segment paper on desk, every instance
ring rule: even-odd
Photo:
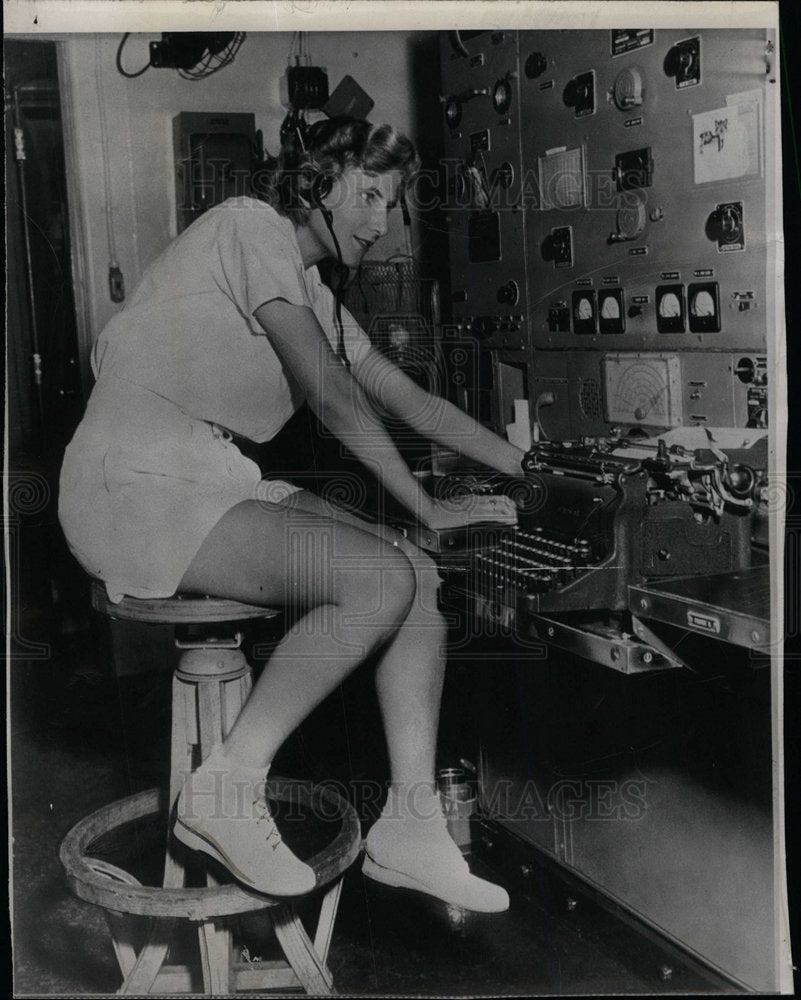
[[[506,431],[509,442],[525,451],[530,450],[532,443],[529,408],[527,399],[515,400],[513,404],[514,422],[506,425]]]
[[[613,454],[635,458],[645,458],[651,456],[661,439],[667,447],[679,445],[689,450],[709,448],[711,443],[721,450],[747,450],[768,434],[767,429],[719,428],[710,428],[693,426],[676,428],[654,437],[640,440],[632,444],[613,450]]]

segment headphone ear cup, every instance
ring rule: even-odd
[[[330,193],[332,186],[331,178],[322,173],[318,173],[313,180],[310,190],[310,202],[317,207],[322,207],[322,203],[325,197]]]

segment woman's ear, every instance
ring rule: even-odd
[[[332,186],[331,179],[324,174],[307,169],[299,175],[297,191],[299,200],[308,208],[323,208],[322,202],[330,191]]]
[[[317,173],[310,184],[309,193],[309,201],[315,207],[323,208],[322,202],[330,192],[332,187],[332,179],[324,173]]]

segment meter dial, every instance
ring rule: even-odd
[[[598,294],[599,332],[604,335],[611,334],[622,334],[625,330],[624,291],[618,288],[601,290]]]
[[[596,310],[595,303],[595,293],[591,291],[574,291],[572,299],[573,327],[575,334],[595,334],[596,330],[595,321]]]
[[[657,330],[662,333],[685,332],[685,319],[684,290],[682,285],[657,286],[656,296]]]
[[[620,306],[614,297],[608,297],[603,300],[600,312],[601,319],[618,319],[620,316]]]
[[[598,292],[599,308],[599,329],[601,334],[618,334],[625,332],[624,297],[623,289],[607,289]]]
[[[495,111],[499,114],[503,114],[507,113],[512,103],[512,89],[510,79],[507,77],[497,81],[492,90],[492,100]]]
[[[689,285],[688,290],[689,325],[691,332],[719,332],[721,327],[720,320],[719,293],[717,281]]]
[[[668,292],[662,298],[659,305],[659,315],[664,318],[671,318],[681,316],[681,304],[677,295],[672,292]]]
[[[712,296],[706,291],[701,291],[693,298],[691,298],[690,311],[690,316],[702,317],[706,317],[714,315],[715,310]]]

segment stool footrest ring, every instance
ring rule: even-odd
[[[157,789],[150,789],[111,803],[79,821],[61,842],[60,857],[72,890],[82,899],[118,912],[155,917],[177,917],[199,921],[258,910],[284,903],[285,899],[252,892],[236,884],[229,884],[199,888],[167,888],[140,885],[134,877],[112,865],[87,856],[88,849],[98,838],[126,824],[164,811],[162,793]],[[327,847],[306,862],[315,872],[319,888],[343,873],[355,861],[361,846],[360,826],[354,807],[328,788],[290,779],[271,779],[268,785],[272,799],[325,810],[326,819],[341,819],[341,825],[337,836]]]

